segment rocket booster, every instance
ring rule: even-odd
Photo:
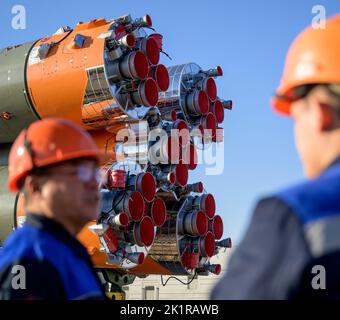
[[[23,194],[11,195],[6,188],[7,172],[7,158],[10,146],[21,130],[36,120],[54,116],[68,119],[80,125],[91,134],[99,148],[105,151],[109,157],[109,161],[101,164],[104,174],[104,178],[100,188],[102,203],[100,218],[88,224],[78,236],[87,249],[96,267],[105,271],[113,269],[134,274],[191,274],[195,271],[219,273],[219,268],[210,264],[210,259],[216,252],[223,230],[223,220],[215,213],[215,198],[205,191],[202,182],[188,184],[189,172],[197,167],[197,148],[195,140],[190,134],[195,131],[201,134],[199,140],[202,145],[206,145],[207,135],[211,142],[221,142],[223,138],[218,129],[224,118],[224,109],[231,109],[232,103],[219,98],[215,78],[224,75],[221,67],[204,70],[194,63],[167,67],[160,63],[160,55],[163,51],[163,37],[152,29],[152,21],[149,15],[134,20],[128,15],[111,20],[97,19],[85,23],[80,22],[72,29],[68,27],[61,28],[54,34],[36,41],[6,48],[0,52],[0,244],[9,233],[24,222]],[[130,140],[132,134],[138,143],[137,147]],[[156,139],[150,139],[151,132],[160,136]]]

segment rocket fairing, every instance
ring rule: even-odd
[[[206,131],[211,142],[221,142],[221,136],[217,134],[218,125],[224,121],[224,109],[231,109],[232,103],[219,98],[215,78],[224,75],[221,67],[204,71],[197,64],[191,63],[167,67],[160,63],[160,54],[163,49],[163,36],[153,31],[151,18],[147,15],[134,21],[129,14],[112,20],[96,19],[85,23],[79,22],[74,29],[68,27],[59,29],[55,34],[29,43],[6,48],[0,52],[0,244],[13,229],[21,225],[25,218],[22,194],[13,195],[5,188],[7,177],[7,158],[10,146],[21,130],[38,119],[54,116],[68,119],[79,124],[91,134],[99,148],[106,152],[110,160],[101,164],[105,177],[101,185],[102,204],[100,218],[85,227],[78,236],[87,249],[96,267],[106,274],[113,272],[136,274],[177,274],[181,275],[219,273],[220,266],[211,264],[210,259],[225,242],[215,242],[223,236],[223,223],[221,217],[215,214],[215,200],[212,194],[206,193],[201,182],[188,184],[189,171],[197,168],[197,152],[195,142],[190,133],[197,131],[202,135],[200,140],[204,145]],[[164,133],[161,138],[154,140],[148,139],[151,130]],[[129,143],[132,132],[139,144],[135,146]],[[151,149],[155,158],[162,160],[158,164],[148,156]],[[121,130],[125,130],[129,133],[121,140]],[[118,156],[123,149],[125,157],[122,161]]]

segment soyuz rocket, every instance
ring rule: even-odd
[[[107,154],[107,161],[101,164],[105,177],[100,187],[101,197],[101,212],[97,221],[90,222],[79,234],[79,240],[85,245],[102,280],[108,284],[118,287],[133,282],[134,277],[152,274],[171,275],[197,275],[219,274],[221,270],[220,264],[211,264],[210,260],[221,247],[232,247],[230,238],[220,240],[223,234],[223,221],[216,213],[214,195],[205,192],[202,181],[188,185],[188,172],[197,168],[197,142],[200,146],[210,143],[221,142],[223,138],[219,125],[223,122],[225,109],[232,109],[232,102],[218,97],[215,78],[224,75],[220,66],[206,71],[194,63],[166,67],[158,62],[163,51],[163,36],[154,31],[149,14],[136,20],[127,15],[112,20],[96,19],[86,23],[80,22],[74,28],[62,27],[54,34],[36,41],[10,47],[0,50],[0,246],[8,235],[25,221],[22,193],[12,194],[7,190],[8,164],[8,155],[11,145],[21,130],[36,120],[53,116],[69,119],[80,125],[90,133],[99,148]],[[147,139],[151,132],[166,132],[155,140]],[[151,161],[147,151],[152,149],[159,161]],[[129,143],[131,135],[138,144]]]

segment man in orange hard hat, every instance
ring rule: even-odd
[[[90,135],[79,126],[66,120],[54,118],[48,118],[34,123],[21,132],[13,144],[9,156],[9,170],[8,187],[13,192],[22,191],[24,195],[26,214],[26,221],[23,226],[10,235],[0,253],[0,299],[23,299],[27,300],[56,299],[100,299],[104,298],[103,290],[86,250],[76,238],[77,233],[90,221],[96,219],[99,211],[99,172],[98,165],[100,157],[99,151]]]
[[[257,299],[340,298],[340,14],[327,20],[325,29],[314,29],[310,27],[303,31],[294,42],[289,50],[281,83],[271,103],[278,112],[291,116],[294,120],[296,144],[304,169],[307,180],[260,201],[256,208],[249,227],[243,240],[231,258],[225,278],[220,281],[212,292],[212,299]]]

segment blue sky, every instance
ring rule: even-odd
[[[240,241],[249,222],[252,210],[258,198],[273,193],[286,185],[297,181],[303,178],[300,162],[295,150],[291,120],[274,114],[269,105],[269,99],[279,82],[287,49],[291,42],[300,31],[312,22],[312,7],[316,5],[325,5],[327,17],[340,12],[340,0],[287,0],[283,1],[257,0],[213,0],[209,1],[175,0],[169,2],[153,0],[138,0],[125,1],[103,0],[90,1],[72,0],[45,1],[41,0],[0,0],[0,48],[33,40],[52,34],[61,26],[68,25],[72,27],[79,21],[86,21],[96,18],[114,18],[129,12],[134,18],[149,13],[157,30],[164,35],[164,49],[173,57],[172,61],[162,59],[166,66],[194,61],[206,69],[220,64],[224,71],[224,77],[217,80],[219,97],[234,99],[234,111],[226,113],[224,125],[225,132],[225,161],[223,174],[216,176],[205,176],[203,166],[190,173],[191,181],[202,180],[207,190],[215,195],[217,203],[217,213],[223,217],[225,230],[224,236],[231,236],[235,244]],[[15,4],[25,5],[27,20],[27,30],[14,30],[11,26],[12,17],[11,10]]]

